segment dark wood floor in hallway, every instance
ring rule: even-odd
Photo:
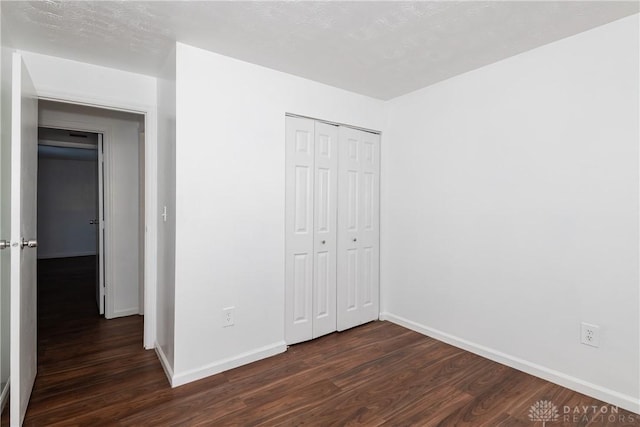
[[[640,417],[620,409],[616,415],[564,415],[563,407],[608,406],[601,402],[386,322],[376,322],[291,347],[286,353],[174,389],[170,387],[154,352],[142,350],[143,319],[139,316],[108,320],[99,317],[96,310],[94,259],[86,258],[41,261],[39,265],[39,371],[25,422],[27,426],[98,426],[121,425],[132,426],[199,425],[222,426],[296,426],[300,425],[319,426],[357,424],[369,426],[542,426],[543,413],[536,423],[529,418],[531,406],[542,400],[551,401],[559,410],[559,419],[546,426],[640,426]],[[3,413],[2,425],[8,425],[8,417]]]

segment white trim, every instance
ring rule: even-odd
[[[102,134],[103,142],[103,168],[105,178],[103,184],[103,192],[104,218],[106,224],[111,224],[113,216],[112,208],[113,204],[112,200],[111,183],[112,172],[111,167],[111,147],[110,143],[113,134],[113,130],[112,126],[97,122],[91,119],[83,120],[84,119],[75,120],[55,119],[48,121],[39,117],[39,127],[80,131]],[[104,267],[104,281],[106,288],[106,294],[104,312],[105,318],[110,319],[119,317],[113,309],[114,305],[114,290],[109,288],[109,284],[112,283],[113,271],[111,264],[108,261]],[[113,237],[113,230],[109,226],[105,227],[104,256],[106,260],[114,259],[112,247]]]
[[[56,119],[48,121],[39,117],[39,127],[44,127],[54,129],[61,129],[73,131],[107,134],[112,132],[112,126],[103,126],[90,120],[86,121]],[[46,99],[40,98],[38,100],[44,100]],[[94,145],[93,149],[98,149]]]
[[[38,87],[37,92],[39,99],[52,101],[69,103],[98,108],[141,114],[148,114],[152,109],[155,115],[155,108],[147,105],[108,99],[102,98],[89,97],[83,94],[72,94],[64,91],[60,91],[52,88]]]
[[[139,315],[139,307],[136,306],[131,308],[120,310],[115,311],[112,313],[114,317],[115,318],[128,316],[135,315]]]
[[[244,365],[276,355],[284,352],[288,349],[284,340],[276,343],[249,351],[230,358],[224,359],[214,363],[205,365],[199,368],[189,370],[183,373],[172,376],[171,385],[175,387],[182,385]]]
[[[144,348],[149,349],[154,348],[156,339],[156,315],[157,269],[157,250],[158,214],[157,209],[158,205],[157,186],[157,117],[156,106],[145,113],[145,140],[144,144],[145,160],[145,182],[144,186],[145,196],[145,220],[144,265],[143,281],[144,285]]]
[[[89,256],[93,256],[97,255],[96,251],[84,251],[82,252],[68,252],[54,253],[44,254],[38,253],[37,259],[44,259],[63,258],[76,257]]]
[[[161,365],[170,384],[173,388],[172,377],[173,379],[173,371],[169,362],[161,346],[155,343],[155,351],[160,361]]]
[[[38,139],[38,146],[44,146],[64,148],[69,148],[98,151],[97,145],[93,145],[88,143],[82,143],[59,141],[43,139]]]
[[[2,413],[7,403],[9,395],[10,385],[10,378],[7,378],[7,381],[4,388],[0,391],[0,414]]]
[[[97,273],[98,279],[96,284],[99,289],[96,289],[97,305],[101,316],[105,316],[105,305],[106,299],[105,294],[106,290],[105,281],[105,268],[106,264],[105,251],[105,211],[104,194],[105,190],[104,161],[104,134],[97,134],[97,148],[98,196],[97,229],[98,235],[96,239],[97,247],[97,254],[96,258],[98,271]]]
[[[103,98],[88,97],[82,94],[75,94],[51,88],[40,88],[37,91],[39,99],[70,103],[101,108],[144,114],[145,118],[145,244],[144,255],[144,303],[145,309],[143,346],[147,349],[154,348],[156,337],[156,304],[157,282],[157,148],[157,107],[153,106]]]
[[[104,266],[103,270],[104,278],[104,318],[109,319],[118,317],[114,311],[115,303],[114,271],[112,260],[116,259],[113,252],[114,232],[112,225],[110,224],[114,224],[113,199],[114,195],[112,189],[112,179],[113,175],[112,170],[112,130],[110,126],[108,131],[98,132],[103,134],[102,161],[102,170],[103,174],[102,183],[103,208],[104,224],[101,224],[103,233],[103,252]]]
[[[379,314],[381,320],[386,320],[446,343],[473,353],[502,364],[562,386],[636,413],[640,415],[640,401],[636,398],[589,382],[537,364],[455,336],[387,312],[383,312]]]
[[[340,126],[348,128],[362,131],[378,135],[382,135],[382,131],[365,128],[343,123],[330,121],[325,120],[308,116],[300,115],[298,114],[285,112],[285,117],[299,118],[301,119],[312,120],[318,122],[323,123],[334,126]]]

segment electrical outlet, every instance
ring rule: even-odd
[[[595,347],[600,347],[600,341],[599,326],[582,322],[581,325],[581,343],[587,345]]]
[[[234,325],[234,313],[235,307],[226,307],[228,308],[223,308],[223,313],[222,326],[225,327],[229,327]]]

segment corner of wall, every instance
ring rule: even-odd
[[[166,356],[160,345],[156,341],[154,348],[157,355],[159,359],[164,372],[171,386],[174,387],[174,375],[173,371],[172,366]]]
[[[583,394],[588,395],[636,413],[640,415],[640,403],[637,398],[598,385],[547,367],[499,351],[482,345],[396,315],[388,312],[382,312],[379,319],[388,321],[437,340],[465,350],[480,356],[529,374],[546,380]]]
[[[232,357],[217,361],[198,368],[192,369],[172,376],[172,386],[175,387],[182,385],[241,366],[267,358],[285,352],[287,348],[286,342],[282,341],[270,345],[261,347],[248,352],[245,352]]]
[[[172,381],[175,364],[175,226],[175,205],[176,201],[175,184],[175,174],[176,160],[175,156],[176,134],[176,63],[175,48],[168,55],[156,83],[157,99],[157,145],[156,150],[157,168],[155,172],[157,185],[157,196],[153,202],[157,214],[156,271],[157,289],[155,301],[156,305],[156,346],[163,358],[163,362],[171,372],[170,379]]]

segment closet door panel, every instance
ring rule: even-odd
[[[285,339],[288,344],[308,340],[313,337],[313,305],[314,255],[314,196],[315,166],[314,121],[296,118],[286,117],[286,145],[285,149],[286,163],[286,194],[287,206],[285,218],[285,333]]]
[[[356,130],[340,126],[339,131],[339,163],[338,220],[338,251],[337,262],[338,266],[337,285],[337,329],[341,331],[360,324],[359,318],[360,280],[360,261],[361,257],[358,240],[361,217],[360,212],[360,163],[359,159],[360,143],[360,136]]]
[[[362,265],[360,276],[361,290],[361,297],[359,301],[361,305],[360,318],[360,324],[378,319],[379,315],[379,225],[380,157],[380,136],[372,133],[359,131],[361,136],[362,160],[360,167],[360,172],[362,179],[361,189],[362,193],[361,200],[362,207],[361,212],[361,226],[359,232],[359,237]]]
[[[315,175],[314,224],[315,228],[314,239],[314,249],[315,253],[313,295],[313,338],[336,331],[336,280],[337,272],[336,257],[337,223],[337,205],[338,127],[320,122],[315,122]]]
[[[379,156],[380,149],[379,135],[344,127],[339,127],[339,151],[338,231],[337,330],[343,330],[378,318],[379,308]]]

